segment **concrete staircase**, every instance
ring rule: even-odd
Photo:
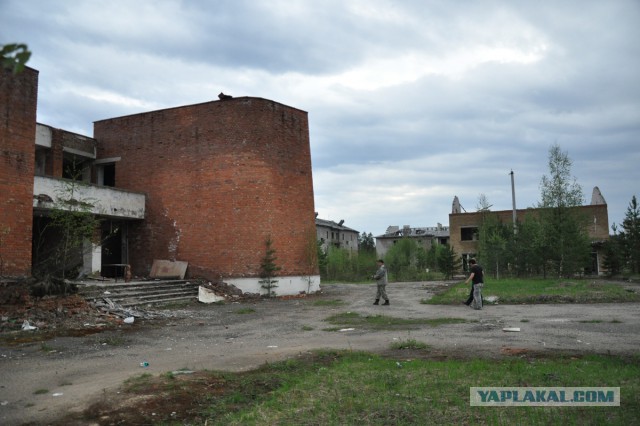
[[[129,307],[149,305],[156,305],[187,301],[194,301],[198,299],[198,294],[199,282],[191,280],[155,280],[151,281],[113,282],[98,281],[94,283],[88,283],[83,286],[79,286],[79,294],[87,300],[106,298],[124,307]]]

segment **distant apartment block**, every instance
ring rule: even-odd
[[[422,247],[426,250],[430,250],[432,246],[437,245],[449,244],[449,227],[439,223],[434,227],[412,227],[406,224],[401,228],[398,226],[389,226],[384,234],[375,237],[376,241],[376,252],[379,257],[383,258],[390,248],[402,238],[410,238],[414,240]]]
[[[341,220],[337,223],[333,221],[316,218],[315,221],[316,226],[317,240],[321,242],[322,247],[325,251],[330,247],[342,248],[352,251],[357,251],[358,249],[359,232],[343,225],[345,220]]]

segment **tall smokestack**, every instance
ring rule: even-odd
[[[516,207],[515,190],[514,177],[514,173],[512,169],[510,173],[511,178],[512,194],[512,203],[513,209],[512,214],[513,224],[514,234],[518,233],[517,232],[517,226]]]

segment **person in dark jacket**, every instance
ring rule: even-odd
[[[472,284],[470,294],[466,302],[464,302],[467,306],[471,306],[477,310],[481,310],[483,305],[482,300],[482,289],[484,284],[483,273],[483,269],[477,262],[475,258],[469,259],[470,269],[470,276],[466,279],[465,284],[468,284],[471,280]]]
[[[388,297],[386,291],[386,285],[388,281],[386,268],[382,259],[377,260],[378,271],[371,277],[377,281],[377,291],[375,300],[374,305],[379,305],[380,298],[382,298],[386,301],[382,305],[390,305]]]

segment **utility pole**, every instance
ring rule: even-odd
[[[517,226],[516,207],[515,190],[514,177],[514,173],[512,169],[510,173],[511,178],[512,194],[512,203],[513,207],[512,213],[513,225],[514,235],[517,234]]]

